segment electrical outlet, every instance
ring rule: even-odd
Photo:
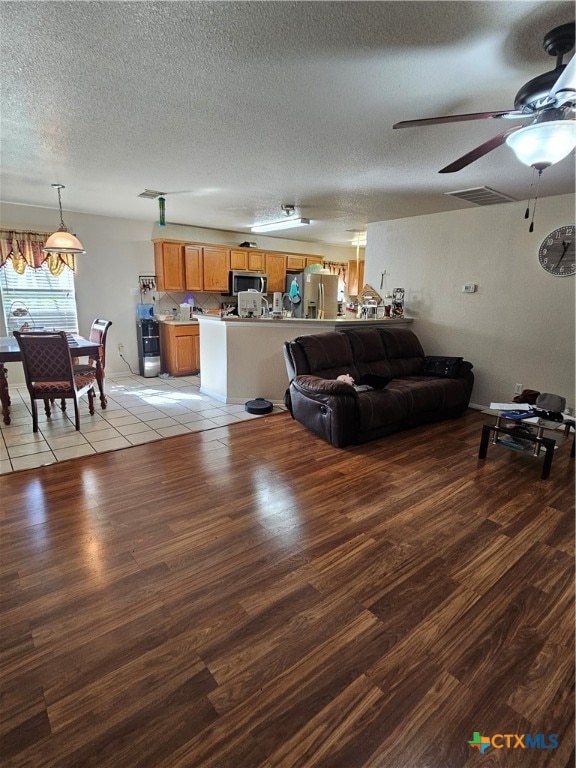
[[[523,387],[521,383],[516,383],[514,387],[514,394],[518,394],[517,395],[522,393]]]
[[[124,343],[118,343],[118,352],[121,353],[123,352],[124,345],[122,344]]]
[[[462,292],[467,293],[472,293],[476,292],[477,288],[477,284],[465,284],[462,288]]]

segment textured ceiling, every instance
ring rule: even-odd
[[[63,206],[67,210],[156,221],[157,202],[136,197],[146,188],[166,192],[167,221],[249,233],[250,224],[280,218],[280,204],[294,204],[299,214],[313,219],[310,227],[287,231],[286,238],[349,244],[352,230],[364,230],[368,222],[471,207],[468,203],[442,193],[485,185],[518,199],[527,199],[531,175],[505,145],[456,174],[438,175],[437,170],[503,129],[497,121],[486,120],[392,131],[396,121],[454,113],[512,108],[515,93],[527,80],[555,66],[541,46],[545,32],[574,18],[572,2],[496,2],[4,2],[0,4],[2,75],[1,194],[2,201],[55,208],[57,199],[51,183],[64,183]],[[541,195],[574,192],[574,162],[571,156],[542,174]]]

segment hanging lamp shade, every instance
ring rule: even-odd
[[[60,228],[48,238],[42,250],[46,253],[65,254],[85,254],[86,252],[82,244],[77,237],[68,231],[63,220],[61,197],[60,190],[66,188],[62,184],[51,184],[57,189],[60,215]]]
[[[74,235],[65,230],[58,230],[48,238],[43,249],[44,252],[75,254],[85,254],[86,252],[81,243]]]
[[[514,152],[519,161],[538,170],[542,170],[558,162],[568,155],[576,147],[576,122],[572,120],[558,120],[539,123],[527,126],[512,133],[506,138],[506,142]]]

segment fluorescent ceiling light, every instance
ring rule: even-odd
[[[355,236],[351,241],[351,245],[364,247],[367,243],[367,232],[358,232]]]
[[[259,233],[281,230],[298,227],[311,224],[309,218],[286,218],[282,220],[270,223],[252,226],[250,232]]]
[[[522,128],[509,135],[506,139],[506,143],[511,147],[519,161],[528,166],[532,166],[538,170],[542,170],[566,157],[574,148],[576,144],[576,123],[572,120],[557,120],[544,122],[531,125]]]

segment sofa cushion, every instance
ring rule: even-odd
[[[345,331],[350,339],[353,353],[360,376],[369,374],[393,378],[422,374],[424,362],[424,351],[416,335],[410,329],[396,328],[393,331],[376,327],[371,328],[349,329]]]
[[[359,429],[364,432],[377,428],[385,424],[396,425],[406,421],[409,414],[410,404],[405,392],[398,388],[391,382],[385,389],[362,392],[358,393]]]
[[[305,355],[308,365],[310,374],[328,379],[334,379],[340,374],[348,373],[356,380],[359,376],[354,360],[353,353],[349,338],[345,333],[336,331],[319,334],[298,337],[296,341]]]
[[[427,412],[442,411],[460,407],[468,398],[466,381],[462,379],[433,378],[426,376],[414,376],[398,379],[393,379],[385,389],[372,392],[363,392],[358,394],[358,406],[360,417],[360,429],[371,430],[386,424],[399,424],[410,421]]]

